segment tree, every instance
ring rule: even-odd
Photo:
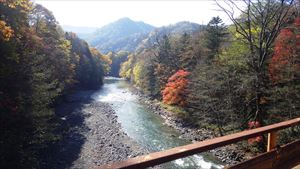
[[[173,47],[175,51],[175,56],[177,56],[179,60],[178,59],[179,66],[180,68],[188,71],[192,71],[195,67],[196,66],[199,59],[200,59],[199,48],[200,45],[194,44],[197,43],[198,43],[200,37],[199,36],[200,33],[192,36],[189,34],[185,33],[181,35],[180,35],[177,41],[176,36],[174,36],[174,42]]]
[[[158,91],[162,91],[164,89],[169,77],[177,70],[180,68],[179,65],[180,64],[178,56],[174,54],[174,49],[172,48],[170,39],[171,39],[170,35],[169,35],[164,34],[161,38],[157,37],[156,45],[156,51],[153,52],[153,56],[152,61],[154,65],[154,70],[157,81],[156,81],[159,87]],[[158,97],[161,98],[161,92],[157,93]]]
[[[87,43],[81,42],[87,46],[72,44],[65,38],[65,34],[50,11],[40,5],[34,5],[28,0],[5,0],[0,3],[0,84],[0,121],[1,127],[0,148],[0,168],[40,168],[39,153],[41,151],[51,143],[56,141],[60,136],[55,131],[58,124],[52,107],[59,101],[62,95],[68,93],[73,86],[75,80],[77,80],[75,74],[81,65],[79,64],[80,58],[78,54],[72,49],[74,45],[82,53],[86,52],[89,56],[89,67],[84,67],[90,70],[88,74],[92,80],[91,82],[96,82],[98,86],[102,84],[102,69],[100,60],[91,56]]]
[[[75,64],[75,79],[77,82],[77,87],[79,87],[87,89],[96,89],[100,88],[103,83],[103,77],[104,73],[103,68],[103,63],[100,57],[99,56],[100,53],[94,53],[95,54],[94,56],[92,51],[91,52],[89,46],[86,41],[83,40],[77,37],[78,36],[74,33],[66,33],[66,38],[70,41],[72,46],[71,51],[74,56],[71,57],[78,57],[78,62],[76,66]]]
[[[216,129],[219,134],[222,135],[226,132],[238,129],[245,123],[245,111],[247,110],[244,105],[246,105],[246,99],[245,99],[247,88],[244,88],[243,83],[243,78],[244,76],[243,71],[235,69],[234,67],[227,65],[216,58],[211,65],[204,61],[197,65],[190,76],[190,82],[187,88],[188,94],[186,99],[187,101],[187,108],[189,115],[194,121],[193,123],[201,127]]]
[[[190,73],[190,72],[183,70],[179,70],[169,78],[165,88],[162,92],[163,100],[163,102],[167,104],[174,105],[182,106],[182,107],[186,106],[186,102],[185,98],[187,94],[186,91],[187,86],[189,81],[188,81],[187,77]]]
[[[53,112],[50,108],[58,94],[61,92],[54,77],[54,73],[50,67],[44,67],[47,59],[47,54],[42,52],[47,50],[42,44],[45,44],[43,37],[35,32],[29,24],[30,20],[31,11],[34,7],[28,0],[21,0],[19,1],[5,1],[0,3],[1,19],[5,20],[6,25],[13,31],[13,35],[5,39],[0,38],[0,51],[1,55],[0,74],[0,100],[1,138],[0,143],[2,156],[0,159],[1,168],[20,168],[25,167],[27,168],[36,167],[38,162],[36,161],[37,153],[45,143],[55,140],[53,132],[54,128],[54,123],[49,123],[53,116]]]
[[[297,77],[297,73],[300,67],[299,60],[300,60],[299,56],[300,36],[300,17],[297,17],[292,25],[281,30],[278,37],[277,37],[275,42],[274,53],[271,59],[269,66],[269,76],[273,83],[284,83],[284,81],[295,80]]]
[[[131,80],[132,75],[132,71],[133,65],[134,65],[136,61],[135,56],[134,54],[130,54],[127,58],[127,61],[123,62],[120,67],[120,71],[119,73],[120,77],[126,78],[127,80]]]
[[[271,83],[270,96],[267,98],[270,102],[270,108],[269,113],[270,117],[269,122],[275,121],[277,122],[283,119],[289,119],[294,118],[299,116],[300,104],[300,57],[299,53],[300,41],[300,19],[298,16],[294,21],[294,22],[281,30],[278,36],[275,41],[274,53],[271,59],[268,68],[269,72],[269,76]]]
[[[134,83],[138,86],[141,86],[141,83],[143,82],[141,82],[145,75],[144,72],[144,68],[143,70],[144,63],[140,61],[141,62],[137,62],[133,68],[133,71],[132,69]]]
[[[34,7],[30,14],[29,22],[32,30],[38,36],[44,40],[39,40],[40,48],[39,54],[41,55],[45,54],[44,60],[40,60],[41,66],[46,67],[51,70],[51,79],[57,83],[56,85],[59,86],[59,89],[53,89],[59,91],[63,91],[65,87],[70,86],[74,81],[73,77],[75,72],[74,67],[71,63],[71,52],[70,54],[71,45],[69,41],[65,37],[64,33],[59,26],[55,18],[52,13],[47,9],[42,6],[37,4]]]
[[[1,34],[0,38],[5,41],[7,41],[13,36],[13,32],[14,32],[11,28],[10,26],[7,26],[5,21],[0,20],[0,29],[1,33],[0,36]]]
[[[30,11],[32,7],[32,3],[28,0],[2,0],[0,6],[1,11],[0,26],[0,40],[9,41],[14,35],[18,35],[17,26],[19,26],[19,24],[26,24],[27,16],[28,12]]]
[[[111,66],[111,70],[108,75],[111,76],[115,77],[119,77],[120,67],[121,69],[121,64],[126,61],[129,54],[129,52],[125,51],[120,51],[116,53],[110,52],[107,54],[111,58],[112,62]]]
[[[237,32],[243,37],[243,41],[247,44],[250,52],[246,57],[247,57],[249,67],[251,70],[252,75],[251,79],[252,89],[254,91],[251,95],[249,106],[251,106],[251,117],[254,121],[258,121],[262,124],[263,121],[266,117],[266,106],[263,101],[266,96],[265,90],[266,91],[267,78],[266,69],[266,61],[270,55],[272,51],[272,46],[274,41],[282,27],[286,24],[288,18],[290,18],[292,14],[289,12],[292,10],[293,0],[279,0],[281,1],[273,0],[262,1],[260,0],[257,1],[245,0],[242,1],[247,9],[241,9],[239,5],[237,5],[235,1],[227,0],[222,3],[217,1],[216,1],[219,7],[226,13],[233,23]],[[240,11],[242,14],[240,18],[235,18],[234,14],[236,10]]]
[[[227,34],[227,29],[222,20],[218,15],[217,17],[213,17],[209,22],[206,28],[205,37],[205,43],[208,50],[209,48],[209,56],[208,54],[209,59],[207,60],[212,60],[219,51],[221,46],[221,44],[228,33]]]
[[[90,49],[91,53],[95,59],[99,60],[99,58],[102,65],[104,73],[104,75],[108,75],[109,71],[110,73],[111,67],[110,67],[112,63],[112,62],[111,58],[107,55],[104,55],[99,52],[96,48],[91,47]]]

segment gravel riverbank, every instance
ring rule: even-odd
[[[191,126],[186,126],[183,120],[174,116],[173,113],[163,108],[158,101],[148,99],[136,89],[134,89],[134,93],[140,96],[140,101],[146,105],[149,109],[153,110],[153,112],[159,115],[165,120],[165,124],[175,129],[182,135],[178,136],[180,137],[193,142],[206,140],[207,139],[211,139],[218,136],[213,132],[213,131],[205,129],[194,128]],[[250,158],[252,156],[244,152],[245,151],[242,147],[237,145],[238,144],[232,144],[230,145],[211,150],[210,152],[221,161],[225,164],[228,165],[233,165]]]
[[[116,114],[109,104],[93,100],[91,97],[95,91],[81,91],[66,97],[65,101],[56,108],[56,114],[59,120],[59,129],[57,132],[62,136],[59,141],[53,144],[42,153],[43,161],[41,168],[51,169],[54,168],[58,169],[69,168],[91,168],[105,164],[126,159],[132,157],[149,153],[149,151],[144,148],[142,148],[122,131],[121,125],[118,123]],[[164,109],[160,106],[159,102],[148,99],[136,91],[134,93],[140,96],[141,103],[143,103],[156,114],[158,114],[165,119],[165,124],[175,129],[181,134],[179,137],[192,141],[200,141],[215,137],[214,132],[204,129],[198,129],[187,126],[184,126],[184,122],[180,119],[176,118],[172,113]],[[213,155],[220,159],[224,164],[234,164],[245,159],[246,157],[242,150],[241,150],[235,145],[225,146],[211,151]],[[154,168],[165,168],[158,166]]]
[[[63,136],[60,141],[50,146],[45,155],[45,160],[43,168],[90,168],[140,155],[147,153],[148,151],[140,147],[136,142],[131,139],[121,130],[121,126],[117,121],[117,116],[109,104],[91,100],[91,94],[95,91],[81,91],[67,97],[66,101],[57,107],[56,114],[60,117],[61,125],[60,131]]]

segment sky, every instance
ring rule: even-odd
[[[41,0],[34,0],[35,2],[40,4],[52,11],[58,22],[62,25],[90,27],[101,27],[124,17],[128,17],[135,21],[142,21],[157,27],[172,24],[181,21],[186,21],[195,22],[201,24],[207,24],[212,17],[216,16],[220,16],[226,24],[230,23],[230,21],[224,12],[220,11],[219,7],[211,0],[150,0],[137,0],[133,1],[125,0],[120,1],[114,0]]]

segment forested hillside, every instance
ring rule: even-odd
[[[122,18],[110,24],[109,24],[102,27],[92,34],[85,39],[91,44],[91,45],[95,47],[103,53],[106,53],[110,51],[115,52],[117,52],[121,50],[130,51],[134,51],[136,47],[148,34],[150,32],[154,29],[154,27],[150,25],[143,22],[136,22],[128,18]]]
[[[148,150],[135,152],[135,140],[129,137],[134,136],[153,150],[157,151],[188,143],[183,136],[186,129],[206,132],[201,140],[264,126],[300,116],[300,2],[288,0],[254,1],[243,0],[244,6],[238,6],[237,1],[216,1],[216,5],[226,14],[230,21],[225,24],[219,16],[212,17],[207,26],[185,21],[157,28],[141,21],[137,22],[127,18],[122,18],[97,30],[92,34],[84,33],[85,41],[73,32],[65,32],[51,12],[44,7],[29,0],[0,0],[0,155],[0,168],[43,168],[45,161],[56,159],[51,157],[47,158],[50,147],[56,143],[62,157],[69,152],[73,153],[71,158],[56,161],[53,166],[95,166],[115,160],[120,160],[149,152]],[[300,126],[279,131],[278,144],[285,143],[300,137]],[[263,135],[248,140],[245,146],[248,152],[265,150],[267,137]],[[165,120],[172,116],[175,120],[173,129],[165,128],[168,124],[157,116],[157,111],[163,111],[171,114]],[[110,84],[99,90],[104,83],[104,76],[122,77],[122,80],[111,79]],[[78,98],[70,98],[71,94],[84,91]],[[55,109],[64,102],[69,102],[60,107],[61,117]],[[176,124],[184,132],[177,135]],[[138,92],[130,91],[133,85]],[[150,111],[152,105],[156,106],[154,111]],[[127,135],[129,130],[136,134]],[[150,135],[142,135],[141,131]],[[149,103],[147,108],[143,103]],[[121,114],[124,119],[118,119]],[[228,156],[227,152],[221,156]],[[128,111],[134,112],[129,115]],[[142,125],[147,122],[146,127]]]
[[[119,74],[120,68],[122,63],[126,61],[128,57],[129,53],[130,52],[124,51],[120,50],[122,51],[114,52],[109,52],[107,55],[108,57],[111,61],[110,70],[108,74],[108,76],[116,77],[120,77]]]
[[[123,18],[116,21],[101,28],[89,37],[84,38],[87,40],[96,48],[105,53],[112,62],[110,72],[107,74],[108,76],[119,77],[120,68],[120,64],[126,61],[129,54],[135,51],[143,50],[147,47],[152,49],[152,45],[157,39],[166,34],[169,35],[180,35],[185,33],[190,34],[198,31],[204,29],[205,26],[200,25],[195,23],[184,21],[169,25],[156,28],[150,26],[142,22],[137,22],[133,21],[128,18]]]
[[[54,134],[57,125],[53,109],[59,98],[75,89],[81,88],[92,89],[99,88],[103,83],[102,79],[109,60],[89,47],[86,42],[80,39],[73,33],[65,33],[61,28],[50,11],[40,5],[34,4],[28,0],[5,0],[0,2],[0,82],[0,124],[1,128],[0,147],[0,168],[38,168],[38,164],[37,159],[41,150],[49,143],[59,139],[59,135]]]
[[[134,21],[128,18],[122,18],[107,25],[106,25],[91,33],[92,28],[88,29],[88,28],[65,26],[66,30],[72,30],[80,36],[86,40],[93,46],[95,47],[103,53],[124,51],[133,52],[147,39],[151,38],[155,34],[174,34],[191,33],[203,28],[205,26],[199,24],[186,21],[184,21],[169,25],[156,28],[148,24],[141,22]],[[87,30],[86,33],[81,32],[84,30]]]
[[[251,129],[300,116],[300,67],[299,63],[300,56],[297,52],[299,45],[299,8],[288,4],[291,2],[275,3],[268,2],[264,3],[249,2],[249,5],[238,18],[232,17],[235,11],[229,6],[220,6],[232,20],[233,25],[225,25],[220,17],[213,17],[206,27],[195,32],[171,34],[154,32],[151,39],[141,44],[137,50],[129,55],[127,61],[121,64],[120,76],[129,80],[146,95],[163,102],[161,106],[169,108],[173,111],[174,115],[184,120],[185,124],[203,128],[214,129],[220,136],[234,131]],[[283,142],[300,135],[298,127],[280,133],[289,137],[281,137]],[[261,148],[265,147],[265,137],[252,141]],[[229,1],[229,5],[235,6],[235,2]],[[263,9],[273,9],[267,11]]]

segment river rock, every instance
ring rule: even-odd
[[[164,124],[171,127],[175,129],[181,134],[178,138],[183,138],[191,141],[192,142],[202,141],[204,140],[211,139],[215,137],[215,133],[213,131],[205,129],[199,129],[192,126],[186,125],[184,121],[172,115],[173,113],[167,110],[160,106],[160,103],[156,100],[150,100],[145,97],[146,96],[141,95],[142,98],[140,100],[149,108],[156,114],[160,115],[165,121]],[[229,146],[224,146],[226,147],[222,147],[215,150],[211,150],[212,154],[219,159],[224,163],[230,165],[235,164],[241,161],[245,160],[243,151],[238,151],[239,147],[236,146],[233,148]]]
[[[75,93],[67,97],[67,101],[58,106],[56,113],[62,121],[61,128],[67,128],[63,130],[59,130],[59,132],[65,132],[62,138],[56,143],[49,148],[49,150],[45,150],[44,158],[42,160],[45,165],[40,168],[50,169],[55,168],[59,169],[68,168],[92,168],[96,166],[126,159],[130,156],[131,157],[148,153],[148,151],[141,147],[123,132],[120,125],[117,120],[117,116],[109,104],[95,101],[90,99],[93,92],[90,91],[86,92],[81,92]]]

